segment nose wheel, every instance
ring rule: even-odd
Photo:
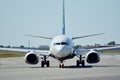
[[[64,68],[64,65],[63,61],[60,61],[59,68]]]

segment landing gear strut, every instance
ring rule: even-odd
[[[76,61],[77,68],[78,67],[79,67],[81,63],[82,67],[85,67],[85,60],[82,60],[82,55],[80,55],[79,60]]]
[[[59,66],[60,68],[64,68],[64,64],[62,60],[61,59]]]
[[[44,67],[46,65],[48,67],[50,67],[50,64],[49,59],[48,61],[46,56],[44,56],[42,61],[41,62],[41,67]]]

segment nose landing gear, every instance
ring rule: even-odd
[[[64,64],[62,60],[61,59],[59,66],[59,68],[64,68]]]

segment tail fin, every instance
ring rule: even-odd
[[[65,35],[65,11],[64,4],[64,0],[63,1],[63,23],[62,34]]]

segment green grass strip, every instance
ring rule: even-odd
[[[0,51],[0,58],[4,58],[13,57],[21,57],[25,56],[25,53],[18,52],[8,51]]]

